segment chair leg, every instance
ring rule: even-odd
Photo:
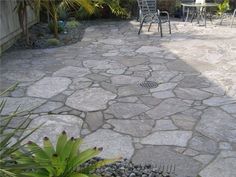
[[[221,17],[220,25],[222,25],[224,16],[224,14],[222,14]]]
[[[173,33],[172,32],[171,29],[171,25],[170,20],[168,21],[169,27],[169,34]]]
[[[190,9],[188,7],[187,12],[185,20],[185,24],[187,22],[189,17]]]
[[[236,10],[235,8],[233,15],[232,16],[231,25],[230,25],[232,29],[234,21],[234,19],[236,14]]]
[[[138,34],[139,36],[142,29],[145,18],[144,18],[140,24],[140,28],[139,29]]]
[[[194,18],[196,14],[196,12],[194,12],[191,19],[191,23],[192,23]]]
[[[149,26],[148,31],[149,32],[153,23],[152,21]]]
[[[159,25],[160,33],[161,37],[163,37],[162,26],[161,21],[157,24]]]

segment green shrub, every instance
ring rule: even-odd
[[[229,0],[225,0],[220,4],[218,6],[217,14],[221,16],[222,15],[227,11],[230,9],[229,2]]]
[[[61,43],[60,42],[59,40],[55,38],[52,38],[47,40],[47,44],[50,46],[57,46]]]
[[[66,24],[66,28],[68,29],[72,29],[76,28],[81,24],[77,21],[73,20],[72,21],[68,21]]]
[[[63,131],[61,135],[58,138],[57,143],[55,149],[47,136],[43,140],[43,148],[39,147],[36,143],[29,141],[26,147],[26,151],[18,151],[14,153],[14,157],[18,165],[31,165],[32,166],[30,171],[25,171],[21,174],[28,176],[36,177],[96,177],[92,174],[95,169],[102,167],[107,164],[112,163],[119,159],[109,159],[101,160],[92,164],[88,166],[84,166],[84,163],[96,156],[102,151],[102,148],[92,148],[82,151],[78,150],[82,142],[82,139],[78,138],[77,139],[73,138],[68,139],[66,132]]]
[[[58,29],[58,33],[60,33],[64,31],[65,29],[64,25],[62,23],[58,22],[57,25]],[[48,25],[48,27],[51,33],[54,33],[54,25],[51,21]]]

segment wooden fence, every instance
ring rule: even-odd
[[[1,45],[0,53],[9,48],[17,39],[20,35],[22,31],[19,24],[19,20],[17,12],[14,9],[16,5],[16,0],[0,0],[0,47]],[[34,24],[37,22],[37,18],[35,17],[34,12],[30,9],[28,9],[28,18],[29,26]]]

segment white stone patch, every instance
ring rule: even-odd
[[[73,108],[83,111],[95,111],[104,109],[108,106],[106,105],[108,101],[115,98],[116,96],[116,95],[112,93],[101,88],[87,88],[89,89],[80,90],[76,92],[69,97],[66,102],[66,106],[67,105]]]
[[[37,128],[38,126],[43,125],[29,137],[27,139],[25,142],[29,141],[29,140],[40,144],[41,146],[43,143],[43,138],[46,137],[50,138],[50,139],[55,146],[56,142],[56,141],[58,137],[62,131],[66,131],[69,137],[75,137],[75,138],[80,136],[80,133],[83,122],[83,120],[78,117],[71,115],[43,115],[45,116],[40,116],[34,119],[31,123],[29,127],[29,129]],[[26,133],[27,135],[27,130]]]
[[[224,151],[220,153],[216,159],[200,172],[201,177],[235,177],[236,175],[236,151]]]
[[[62,92],[67,89],[67,87],[71,84],[71,80],[67,78],[59,77],[45,77],[29,87],[27,90],[27,95],[34,97],[49,98],[50,98]]]
[[[82,144],[81,149],[91,148],[96,147],[101,147],[104,149],[103,150],[99,155],[99,157],[106,158],[114,158],[121,157],[130,159],[134,152],[134,149],[132,145],[132,140],[130,136],[126,135],[122,135],[111,130],[107,129],[101,129],[89,135],[84,138],[84,144]]]
[[[171,145],[184,147],[187,146],[187,143],[190,138],[191,138],[192,134],[192,132],[190,131],[158,131],[142,139],[141,142],[143,144],[160,145]]]
[[[161,53],[162,49],[161,47],[149,46],[143,46],[136,50],[137,53]]]
[[[54,72],[53,76],[58,76],[65,77],[76,78],[85,76],[85,75],[90,73],[90,71],[86,68],[76,67],[70,66],[66,66],[68,67],[65,67],[55,72]]]

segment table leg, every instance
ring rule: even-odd
[[[206,14],[206,8],[202,9],[204,10],[204,23],[206,29],[206,17],[207,19]]]
[[[183,4],[182,9],[182,21],[185,21],[185,6]]]

